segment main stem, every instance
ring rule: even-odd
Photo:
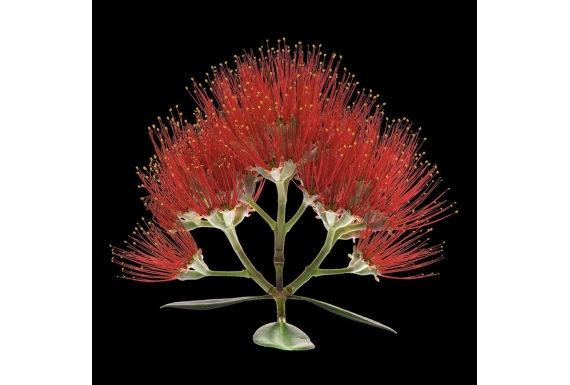
[[[238,239],[235,231],[235,227],[231,227],[224,230],[224,231],[238,257],[246,269],[249,273],[250,277],[268,294],[273,294],[275,289],[263,276],[253,265],[246,255]]]
[[[284,249],[286,233],[287,233],[285,225],[285,216],[287,197],[287,193],[288,185],[290,180],[276,182],[276,184],[278,195],[278,210],[276,224],[274,231],[275,236],[274,249],[274,263],[276,275],[276,291],[275,298],[277,306],[277,320],[285,319],[285,302],[287,297],[283,292],[283,272],[285,259],[284,258]]]

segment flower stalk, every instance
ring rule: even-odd
[[[281,319],[285,320],[285,306],[286,296],[283,292],[283,273],[285,260],[284,255],[285,239],[287,232],[285,228],[285,219],[288,185],[291,179],[287,179],[283,181],[276,182],[276,184],[278,195],[278,209],[276,225],[274,232],[274,258],[273,258],[276,276],[276,293],[275,298],[277,305],[277,320]]]
[[[300,218],[308,206],[310,205],[316,200],[317,196],[311,196],[305,191],[303,192],[304,198],[300,206],[297,211],[294,215],[285,225],[285,231],[288,233],[291,229],[297,222]]]
[[[246,203],[252,207],[269,225],[272,230],[275,230],[276,226],[276,223],[267,212],[260,207],[251,197],[247,197],[245,196],[240,200],[245,203]]]
[[[297,290],[314,276],[318,268],[325,258],[329,253],[332,248],[338,237],[334,228],[329,228],[324,244],[320,251],[311,264],[307,266],[303,272],[290,284],[283,290],[288,296],[294,294]]]
[[[263,276],[254,266],[249,259],[245,253],[237,237],[234,226],[232,226],[223,230],[234,250],[236,254],[249,274],[252,279],[267,293],[271,295],[275,293],[275,287],[268,282]]]

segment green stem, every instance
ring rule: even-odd
[[[238,239],[235,231],[235,227],[232,227],[225,229],[224,232],[226,235],[238,257],[248,272],[250,276],[266,293],[270,294],[274,294],[275,287],[268,282],[259,271],[255,269],[255,268],[246,255]]]
[[[274,232],[275,235],[274,240],[274,263],[276,275],[276,288],[277,292],[275,298],[277,305],[277,319],[285,318],[285,303],[286,297],[283,293],[283,272],[285,260],[284,257],[284,249],[286,233],[285,224],[285,219],[288,185],[290,180],[276,182],[276,184],[278,195],[278,209],[276,225]]]
[[[316,274],[318,268],[324,259],[328,254],[338,238],[338,234],[336,234],[336,229],[330,228],[327,233],[326,239],[324,244],[319,253],[310,265],[306,267],[302,274],[298,276],[295,280],[284,289],[285,292],[288,296],[293,294],[304,284],[312,277]]]
[[[230,277],[241,277],[250,278],[250,274],[247,270],[235,271],[214,271],[210,270],[204,275],[209,276]]]
[[[345,267],[347,268],[329,269],[316,269],[314,276],[319,276],[334,275],[345,274],[354,272],[354,268],[352,267]]]
[[[366,223],[364,222],[360,222],[362,223],[358,223],[350,225],[345,226],[339,229],[338,237],[351,232],[356,231],[362,230],[366,228]]]
[[[285,225],[285,232],[287,232],[288,233],[295,224],[297,222],[304,212],[308,205],[304,200],[301,205],[295,214]]]
[[[259,214],[270,226],[272,230],[275,230],[276,226],[276,222],[254,201],[250,196],[246,199],[242,201],[244,202],[251,206],[255,211],[259,213]]]

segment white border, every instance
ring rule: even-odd
[[[2,306],[0,321],[0,384],[30,383],[91,384],[92,332],[91,285],[92,149],[92,10],[90,1],[61,1],[38,1],[0,2],[0,146],[0,177],[1,227],[0,236],[1,254],[0,302]],[[77,221],[77,215],[81,215],[81,226],[69,226]]]

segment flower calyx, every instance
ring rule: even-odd
[[[379,282],[379,275],[378,271],[370,266],[367,262],[362,259],[362,253],[356,251],[352,254],[347,254],[351,260],[348,265],[349,268],[351,268],[351,273],[359,275],[373,275],[376,281]]]
[[[290,160],[285,162],[281,162],[280,166],[269,171],[261,167],[254,168],[262,175],[267,179],[275,183],[282,182],[287,180],[293,177],[297,172],[297,165],[292,161]]]
[[[302,190],[303,194],[303,204],[307,205],[308,206],[313,206],[316,204],[314,203],[319,197],[319,196],[315,194],[316,195],[312,195],[306,190],[304,189]]]
[[[177,215],[180,222],[188,232],[196,228],[202,227],[206,221],[206,218],[205,218],[194,211],[189,210],[185,213],[180,213]]]
[[[317,213],[322,220],[324,225],[327,230],[332,229],[340,229],[354,223],[354,222],[357,219],[351,215],[349,210],[345,211],[341,210],[337,212],[330,210],[326,210],[320,202],[313,203],[313,205]]]
[[[245,217],[249,216],[249,211],[247,205],[239,205],[231,210],[215,211],[211,213],[212,214],[205,219],[214,227],[223,230],[236,226],[243,221]]]
[[[197,280],[202,278],[208,275],[209,269],[205,263],[203,259],[202,251],[200,248],[197,253],[193,256],[193,260],[191,264],[187,265],[186,269],[181,270],[177,278],[177,279],[182,281],[189,280]]]

